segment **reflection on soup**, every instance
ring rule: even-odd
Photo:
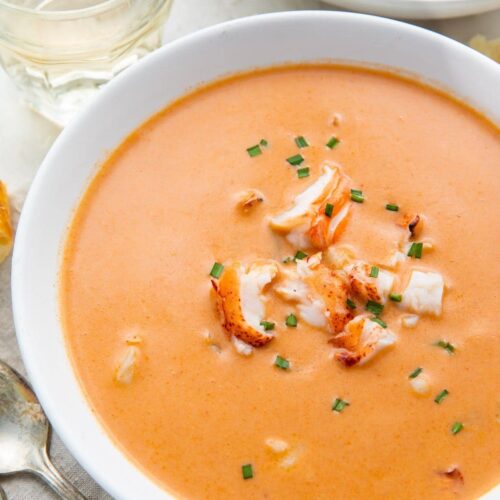
[[[494,226],[498,209],[500,141],[498,129],[463,105],[425,86],[384,73],[331,66],[280,68],[238,76],[196,91],[145,123],[108,159],[87,191],[71,226],[62,265],[61,303],[69,351],[88,400],[108,432],[133,461],[167,490],[193,498],[473,498],[493,488],[500,476],[500,399],[500,346],[496,315],[500,282],[497,263],[499,238]]]

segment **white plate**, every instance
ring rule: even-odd
[[[23,210],[17,234],[13,259],[12,289],[15,325],[22,354],[30,379],[56,431],[79,462],[116,499],[149,499],[169,498],[167,494],[129,460],[110,439],[89,407],[73,370],[65,348],[58,307],[58,272],[63,244],[68,224],[82,195],[103,158],[146,119],[195,86],[234,72],[289,62],[328,60],[384,65],[415,74],[449,89],[495,120],[500,121],[500,67],[482,55],[458,43],[426,30],[386,19],[354,14],[315,11],[272,14],[241,19],[206,29],[167,45],[130,68],[106,86],[93,103],[63,131],[44,160],[33,183]]]
[[[500,8],[500,0],[323,0],[324,2],[351,10],[356,10],[367,13],[398,18],[411,19],[435,19],[450,18],[482,13]]]

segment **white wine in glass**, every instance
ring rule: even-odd
[[[171,8],[172,0],[0,0],[0,60],[5,70],[20,90],[23,97],[33,108],[59,125],[65,125],[71,118],[100,88],[117,74],[160,45],[161,41],[161,29]]]

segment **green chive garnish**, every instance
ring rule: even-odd
[[[422,257],[423,247],[423,243],[419,243],[413,242],[415,243],[412,243],[407,255],[411,257],[419,259]]]
[[[302,162],[303,164],[304,159],[301,154],[296,154],[286,159],[286,160],[290,165],[295,166],[300,165]]]
[[[242,475],[244,480],[250,479],[253,478],[253,469],[251,464],[244,464],[246,465],[242,465],[241,470],[242,468]]]
[[[444,389],[438,394],[434,400],[437,404],[440,404],[443,400],[449,393],[450,392],[446,389]]]
[[[371,269],[369,276],[372,277],[377,278],[379,273],[379,268],[375,266],[372,266]]]
[[[416,378],[423,370],[423,369],[419,367],[415,369],[415,370],[410,373],[409,378],[412,379]]]
[[[265,331],[274,330],[275,326],[275,323],[273,322],[266,321],[262,321],[261,320],[260,325],[263,326]]]
[[[340,140],[333,136],[328,140],[328,141],[326,144],[327,147],[331,149],[335,148],[340,142]]]
[[[289,314],[286,319],[286,325],[290,327],[296,327],[298,322],[297,319],[297,317],[293,314]]]
[[[309,167],[305,167],[297,170],[297,172],[298,178],[302,178],[307,177],[310,175],[310,171]]]
[[[451,354],[455,352],[455,346],[448,342],[443,340],[439,340],[433,345],[440,347],[445,350],[449,353]]]
[[[334,206],[333,204],[329,203],[327,203],[325,207],[325,211],[324,212],[327,217],[331,218],[333,212]]]
[[[395,204],[386,204],[385,209],[386,207],[386,210],[392,211],[396,212],[399,211],[399,206]]]
[[[364,202],[364,198],[363,194],[361,190],[351,189],[351,200],[356,202],[358,203],[362,203]]]
[[[378,317],[369,318],[371,319],[371,321],[375,322],[380,325],[383,329],[387,328],[387,324],[379,318]]]
[[[288,360],[284,358],[277,354],[274,365],[284,370],[286,370],[289,368],[290,364]]]
[[[423,249],[423,243],[420,242],[416,244],[416,246],[415,257],[419,259],[422,257]]]
[[[376,315],[374,316],[379,316],[382,312],[385,306],[374,301],[369,300],[366,304],[365,307],[366,310],[371,312]]]
[[[221,263],[215,262],[212,267],[211,271],[210,272],[210,276],[211,276],[217,279],[220,277],[223,271],[224,267]]]
[[[339,398],[337,398],[332,405],[332,411],[334,411],[340,413],[345,409],[345,407],[350,405],[350,403],[346,401]]]
[[[463,423],[457,421],[457,422],[454,423],[451,428],[451,433],[454,435],[458,434],[464,427]]]
[[[298,260],[302,260],[308,256],[307,254],[300,250],[298,250],[295,255],[293,259],[296,261]]]
[[[356,308],[356,304],[350,299],[348,298],[346,301],[346,305],[351,309],[355,309]]]
[[[254,157],[259,155],[263,153],[259,144],[247,148],[247,150],[246,150],[250,157]]]
[[[295,142],[298,147],[300,148],[304,148],[309,146],[309,145],[306,139],[302,136],[299,136],[295,138]]]
[[[261,139],[260,143],[259,144],[264,147],[267,147],[268,145],[268,141],[265,139]]]
[[[402,294],[390,293],[389,296],[390,300],[394,301],[395,302],[401,302],[402,300]]]

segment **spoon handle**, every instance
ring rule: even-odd
[[[36,460],[36,464],[33,465],[32,471],[41,478],[59,495],[62,500],[86,500],[86,497],[79,492],[71,483],[62,476],[49,459],[46,450],[42,450],[39,456],[39,460]]]

